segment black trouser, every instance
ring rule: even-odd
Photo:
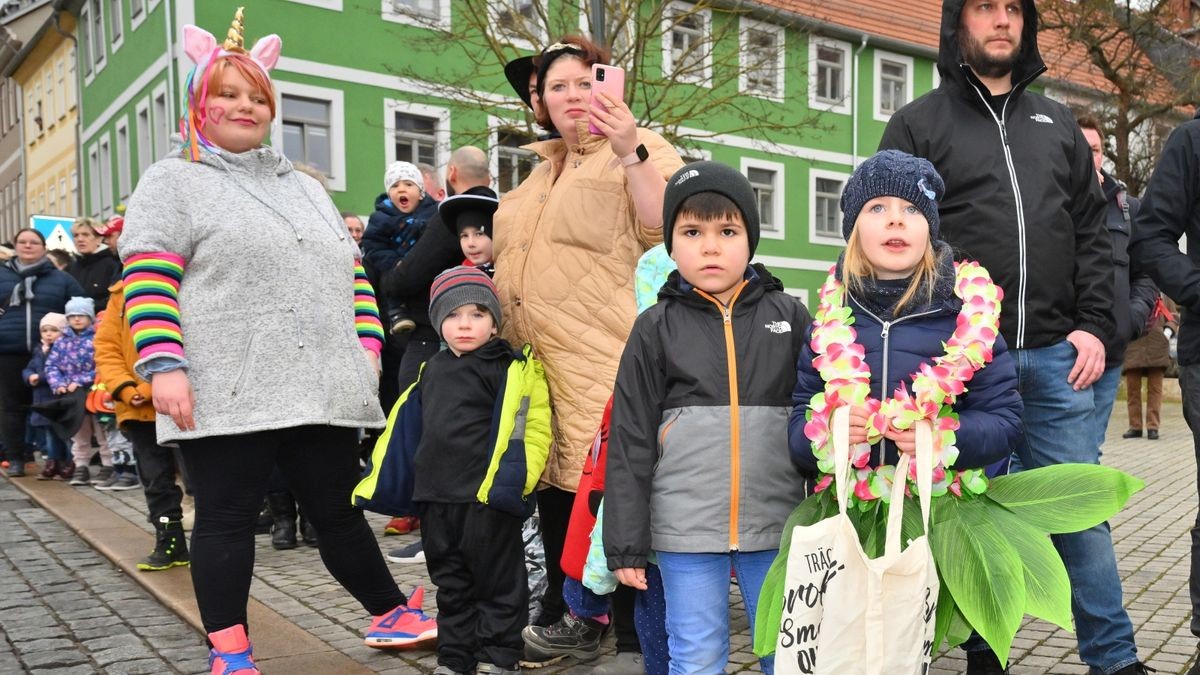
[[[0,439],[5,445],[8,461],[18,462],[23,466],[25,459],[25,450],[26,420],[32,400],[32,389],[22,379],[22,371],[29,363],[31,355],[27,354],[0,354]]]
[[[148,518],[151,523],[157,524],[159,518],[164,516],[173,521],[182,520],[181,498],[182,492],[176,483],[177,459],[175,450],[158,445],[156,437],[155,422],[129,421],[122,426],[122,430],[130,441],[132,445],[148,509]]]
[[[547,586],[542,602],[542,613],[537,623],[547,626],[556,622],[566,610],[562,594],[564,574],[560,565],[575,494],[555,487],[547,487],[537,492],[537,498],[539,521],[545,554]]]
[[[1194,450],[1197,461],[1197,488],[1200,495],[1200,364],[1180,366],[1179,375],[1185,419],[1193,435]],[[1191,534],[1190,596],[1192,607],[1191,630],[1195,636],[1200,637],[1200,513],[1198,513]]]
[[[420,506],[421,538],[431,582],[437,586],[438,664],[459,672],[474,672],[477,663],[491,663],[506,669],[515,669],[523,650],[522,630],[528,621],[528,590],[522,534],[522,520],[479,503],[463,504],[426,503]]]
[[[233,436],[212,437],[179,442],[196,499],[196,520],[191,543],[191,573],[205,631],[209,633],[247,622],[246,611],[254,559],[255,527],[272,469],[278,465],[319,536],[319,552],[328,571],[374,616],[382,615],[407,602],[390,573],[361,510],[351,507],[350,493],[360,478],[355,429],[324,426],[306,426]]]

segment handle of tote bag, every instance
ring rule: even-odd
[[[837,500],[840,514],[845,515],[847,511],[849,492],[850,449],[849,440],[849,406],[840,406],[833,411],[831,422],[834,445],[834,457],[835,463],[834,476]]]
[[[917,486],[921,509],[924,529],[928,531],[931,506],[931,495],[933,460],[933,443],[931,426],[929,420],[918,420],[915,427],[916,440]],[[906,480],[911,461],[909,455],[901,453],[893,480],[886,534],[885,557],[899,555],[901,551],[901,531]]]

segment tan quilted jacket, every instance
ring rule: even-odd
[[[560,138],[524,146],[540,155],[543,160],[523,183],[503,197],[494,218],[495,281],[500,295],[503,317],[502,335],[514,344],[529,342],[545,366],[553,411],[553,445],[542,480],[546,484],[574,492],[615,379],[619,359],[636,315],[633,280],[637,261],[646,249],[662,241],[661,229],[647,229],[639,223],[623,169],[605,137],[588,135],[585,121],[580,123],[580,144],[569,149]],[[677,152],[659,134],[640,128],[637,135],[665,180],[683,164]]]

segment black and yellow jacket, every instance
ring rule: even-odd
[[[520,518],[533,512],[533,501],[528,499],[545,466],[551,440],[549,394],[541,363],[534,358],[528,344],[519,352],[499,338],[478,349],[458,356],[446,349],[425,362],[417,381],[404,392],[390,413],[385,431],[378,440],[362,480],[351,494],[354,506],[389,515],[414,515],[414,504],[425,502],[458,503],[479,502]]]

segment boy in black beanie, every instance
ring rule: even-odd
[[[788,457],[787,432],[796,363],[811,316],[801,302],[784,292],[782,284],[760,264],[749,265],[759,238],[759,218],[753,191],[747,179],[732,168],[712,161],[685,165],[668,181],[664,199],[664,244],[678,266],[661,289],[658,304],[644,312],[633,325],[616,377],[609,449],[603,537],[608,564],[622,583],[644,590],[647,557],[657,556],[665,592],[672,667],[682,672],[724,671],[729,652],[728,600],[730,567],[737,574],[753,632],[759,590],[776,553],[787,516],[804,497],[803,481]],[[773,658],[762,659],[764,672],[773,672]]]

